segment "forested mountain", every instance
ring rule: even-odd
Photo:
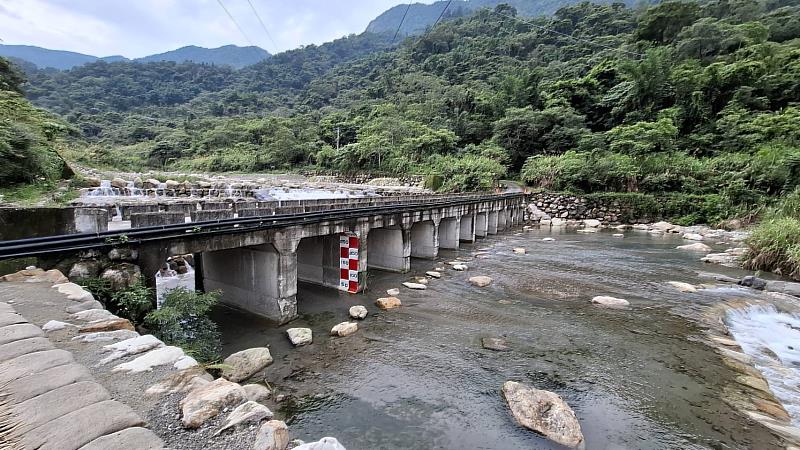
[[[0,186],[4,189],[18,183],[31,183],[38,180],[57,179],[66,174],[68,169],[54,148],[56,140],[70,131],[69,126],[45,111],[33,107],[21,94],[21,85],[25,78],[6,60],[0,57],[0,162]]]
[[[419,3],[401,4],[391,8],[380,15],[370,22],[366,31],[376,33],[395,33],[399,29],[399,33],[404,36],[420,34],[435,23],[440,16],[445,20],[468,15],[482,8],[488,8],[493,9],[503,3],[513,7],[520,16],[532,17],[554,14],[559,8],[578,3],[582,0],[458,0],[450,2],[445,0],[427,4]],[[621,3],[631,6],[657,2],[657,0],[593,0],[593,3],[602,4]]]
[[[281,54],[238,71],[223,67],[185,63],[95,63],[63,72],[35,71],[24,90],[35,103],[60,114],[81,131],[89,145],[76,152],[84,162],[134,168],[143,166],[211,170],[255,171],[313,166],[326,170],[438,174],[447,189],[486,187],[499,176],[519,176],[533,186],[577,192],[633,192],[682,195],[698,207],[699,219],[724,216],[793,189],[800,181],[800,11],[799,0],[715,0],[707,3],[669,2],[643,9],[583,3],[562,8],[551,17],[519,19],[513,7],[501,6],[444,22],[424,35],[403,41],[397,48],[387,48],[392,34],[351,36],[322,46],[311,46]]]
[[[0,56],[20,59],[31,63],[40,68],[53,68],[61,70],[67,69],[98,60],[98,57],[74,52],[58,50],[52,50],[34,46],[24,45],[6,45],[0,44]]]
[[[259,62],[271,56],[267,51],[255,46],[240,47],[233,45],[227,45],[211,49],[194,46],[188,46],[167,52],[135,59],[133,61],[138,62],[170,61],[177,62],[191,62],[231,66],[235,68],[239,68]],[[131,61],[123,56],[119,55],[100,57],[73,52],[47,49],[35,46],[21,45],[0,45],[0,56],[22,60],[32,64],[41,69],[52,68],[60,70],[65,70],[93,62],[100,61],[110,62]]]
[[[210,49],[194,46],[187,46],[174,50],[159,54],[147,56],[142,58],[135,59],[136,62],[146,62],[171,61],[180,63],[185,62],[191,62],[230,66],[234,68],[240,68],[260,62],[270,57],[270,53],[260,47],[252,46],[240,47],[233,45],[227,45],[217,48]]]

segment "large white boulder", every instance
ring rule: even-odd
[[[253,401],[246,401],[246,402],[238,406],[231,412],[222,426],[215,434],[215,436],[226,430],[241,424],[250,423],[254,423],[258,424],[264,420],[272,419],[273,413],[265,406]]]
[[[251,377],[272,363],[273,359],[268,348],[264,347],[256,347],[237,352],[224,359],[223,364],[227,366],[222,372],[222,376],[230,381],[239,382]]]
[[[629,305],[628,300],[607,296],[597,296],[591,299],[591,303],[599,305],[609,307],[624,307]]]
[[[289,443],[289,438],[288,427],[283,421],[275,420],[270,420],[262,425],[258,431],[254,445],[252,450],[286,450]]]
[[[336,438],[330,437],[326,437],[316,442],[305,443],[295,447],[293,450],[347,450]]]
[[[427,289],[427,286],[423,284],[419,283],[409,282],[404,282],[401,284],[407,288],[414,290],[423,290]]]
[[[475,286],[480,287],[485,287],[490,285],[493,281],[493,279],[487,276],[475,276],[469,278],[469,282]]]
[[[293,345],[297,346],[301,346],[309,344],[313,342],[312,330],[309,328],[290,328],[285,331]]]
[[[379,298],[376,302],[376,306],[383,310],[386,310],[398,308],[401,306],[401,301],[396,297],[387,297],[383,298]]]
[[[692,244],[682,245],[675,248],[677,249],[686,251],[705,252],[711,252],[712,248],[704,243],[698,242]]]
[[[241,404],[246,401],[246,393],[239,384],[220,378],[191,390],[179,404],[182,414],[182,423],[185,428],[197,428],[210,419],[217,416],[223,409]]]
[[[331,335],[343,337],[350,335],[354,333],[358,330],[358,324],[354,322],[342,322],[333,327],[331,331]]]
[[[601,226],[602,222],[598,220],[594,219],[587,219],[582,221],[585,227],[590,228],[597,228]]]
[[[581,448],[584,444],[584,438],[576,415],[566,402],[558,395],[552,392],[537,389],[512,381],[507,381],[502,388],[502,393],[508,404],[514,417],[519,424],[538,433],[555,442],[570,448]]]
[[[368,315],[368,311],[365,306],[360,305],[356,305],[349,308],[348,312],[350,317],[354,319],[363,319]]]

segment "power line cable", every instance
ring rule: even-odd
[[[533,23],[527,20],[524,20],[517,16],[512,16],[495,10],[494,13],[501,16],[519,21],[535,28],[548,32],[560,35],[583,43],[611,50],[618,51],[632,55],[642,59],[642,54],[621,49],[622,48],[613,47],[589,40],[577,37],[573,35],[557,31],[557,30]]]
[[[247,35],[232,15],[221,0],[217,0],[218,3],[222,8],[239,31],[245,38],[251,46],[254,46],[253,42]]]
[[[253,4],[251,0],[247,0],[247,1],[261,26],[270,41],[273,45],[277,53],[278,47],[261,18],[259,14]]]
[[[394,43],[408,13],[413,2],[409,2],[395,33],[394,34],[393,38],[390,45]]]
[[[435,28],[436,26],[442,18],[444,16],[445,12],[448,8],[452,2],[452,0],[448,0],[447,4],[446,4],[436,21],[433,25],[431,29]]]

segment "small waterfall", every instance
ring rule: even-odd
[[[100,187],[96,188],[87,194],[88,196],[95,197],[109,197],[118,195],[118,191],[111,186],[111,180],[102,180],[100,183]]]
[[[768,381],[770,387],[776,396],[783,404],[795,425],[800,425],[800,366],[800,315],[781,312],[771,305],[758,305],[739,310],[734,310],[728,313],[726,323],[731,332],[746,354],[754,358],[757,367]]]
[[[129,195],[135,197],[140,197],[144,195],[143,190],[139,188],[135,187],[134,182],[130,180],[127,184],[127,190]]]

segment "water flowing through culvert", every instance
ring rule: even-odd
[[[800,366],[800,315],[777,311],[774,305],[755,305],[742,309],[731,310],[727,315],[726,322],[731,332],[746,354],[754,358],[756,365],[766,378],[772,391],[783,404],[795,425],[800,424]]]
[[[278,392],[294,399],[276,406],[278,416],[287,420],[294,436],[307,440],[334,435],[349,449],[551,449],[559,447],[516,424],[499,392],[503,382],[513,380],[558,393],[573,407],[580,421],[588,449],[623,449],[782,448],[780,439],[722,400],[726,387],[736,384],[737,373],[724,364],[714,350],[696,338],[704,335],[701,317],[704,310],[718,302],[758,295],[756,291],[728,288],[681,293],[666,282],[708,283],[708,272],[740,277],[746,272],[700,263],[700,255],[674,249],[684,243],[680,238],[628,231],[623,239],[611,237],[611,232],[584,234],[566,230],[540,230],[522,233],[510,232],[464,245],[457,251],[441,251],[437,261],[413,259],[410,274],[369,271],[366,293],[353,295],[302,283],[297,291],[300,318],[282,327],[222,308],[215,314],[223,335],[225,353],[268,344],[275,359],[265,377]],[[465,260],[469,268],[465,273],[448,269],[423,292],[401,288],[401,309],[383,312],[372,306],[389,289],[457,258]],[[342,339],[329,337],[333,325],[346,320],[349,306],[366,305],[370,312],[355,334]],[[314,333],[314,345],[292,349],[284,331],[288,327],[310,327]],[[632,303],[628,309],[605,309],[589,304],[595,294],[626,298]],[[512,350],[499,353],[481,348],[481,337],[502,337]],[[488,275],[495,281],[485,289],[471,286],[466,279],[478,275]],[[513,253],[515,247],[526,247],[525,255]]]

